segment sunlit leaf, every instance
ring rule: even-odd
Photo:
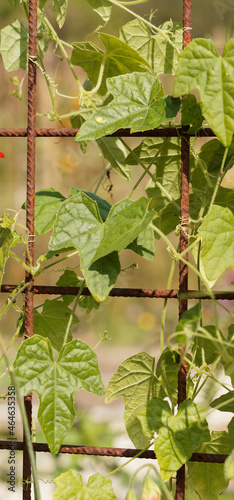
[[[1,45],[0,50],[2,57],[4,66],[7,71],[14,71],[20,69],[26,70],[28,65],[28,32],[18,19],[11,24],[1,29]]]
[[[165,33],[166,37],[161,33],[152,34],[152,33],[148,25],[142,19],[136,19],[124,25],[120,30],[120,38],[136,50],[147,60],[155,74],[158,75],[161,73],[166,74],[174,74],[178,63],[178,56],[179,52],[182,48],[182,28],[180,22],[166,22],[158,27],[159,29]]]
[[[234,40],[232,39],[227,42],[224,48],[222,57],[219,55],[212,41],[200,38],[202,39],[195,39],[179,54],[179,63],[175,78],[175,82],[173,96],[178,97],[187,94],[193,90],[198,89],[200,93],[202,104],[202,113],[207,122],[217,136],[226,148],[230,145],[232,140],[234,128],[234,89],[232,84],[234,77]]]
[[[66,18],[68,5],[68,0],[53,0],[53,11],[60,29],[61,28],[62,28]]]
[[[0,287],[2,282],[2,281],[6,263],[8,259],[10,250],[11,247],[14,239],[14,236],[12,232],[9,228],[3,227],[0,226]]]
[[[76,339],[63,346],[60,352],[58,359],[54,362],[50,339],[35,335],[24,341],[19,349],[14,362],[14,368],[18,383],[22,394],[25,395],[34,390],[38,395],[40,403],[38,413],[38,419],[46,438],[52,454],[57,454],[63,440],[73,423],[75,416],[73,401],[73,397],[74,392],[83,388],[92,393],[100,395],[104,395],[104,389],[98,367],[96,355],[86,344]]]
[[[150,72],[150,67],[145,59],[135,50],[119,39],[111,35],[99,33],[100,38],[105,47],[106,52],[104,52],[91,42],[77,42],[73,43],[73,49],[71,59],[72,63],[83,68],[86,72],[94,87],[98,80],[101,66],[103,63],[104,67],[102,81],[98,91],[101,95],[106,94],[107,90],[106,83],[106,79],[112,77],[136,71],[141,72]]]
[[[155,452],[160,466],[160,470],[163,481],[169,480],[172,476],[182,465],[188,461],[195,449],[205,441],[209,441],[209,434],[207,422],[205,421],[206,411],[198,405],[186,399],[179,407],[177,415],[172,415],[170,408],[167,402],[155,397],[153,397],[148,406],[148,418],[150,422],[150,426],[157,431],[158,436],[155,440]]]
[[[180,105],[180,101],[167,96],[157,97],[161,90],[161,85],[158,78],[146,73],[135,72],[127,75],[122,75],[107,79],[107,83],[108,91],[112,94],[114,98],[109,105],[97,110],[81,127],[76,137],[77,142],[85,140],[94,140],[114,132],[120,128],[124,128],[131,127],[131,132],[150,130],[158,126],[163,123],[169,122],[174,120],[179,110]]]
[[[199,228],[199,232],[202,238],[202,246],[201,257],[207,279],[212,280],[218,279],[220,275],[224,272],[226,268],[230,267],[234,270],[234,215],[229,208],[213,205],[210,210],[204,221]]]
[[[95,497],[95,500],[115,500],[116,498],[112,486],[111,480],[97,473],[89,477],[88,481],[86,486],[83,485],[82,477],[80,473],[73,469],[69,469],[69,470],[59,476],[55,480],[57,487],[57,491],[53,496],[53,500],[93,500]]]
[[[153,395],[159,394],[160,389],[160,385],[156,376],[154,366],[156,361],[151,356],[143,352],[142,352],[127,359],[123,362],[110,380],[106,393],[106,404],[123,395],[125,408],[124,417],[125,426],[130,438],[135,446],[140,448],[146,446],[149,441],[147,436],[143,435],[142,427],[137,415],[146,405]]]
[[[65,303],[61,302],[61,300],[53,301],[46,300],[43,305],[42,313],[37,311],[38,310],[34,310],[34,334],[40,335],[49,339],[53,347],[59,352],[62,347],[68,322],[72,312]],[[79,321],[76,315],[73,315],[72,324],[74,324]],[[71,330],[69,331],[68,342],[72,340]]]

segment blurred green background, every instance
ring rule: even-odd
[[[80,321],[73,334],[94,347],[107,330],[110,340],[103,343],[96,349],[105,386],[121,362],[132,355],[143,350],[159,358],[159,335],[163,303],[162,299],[109,298],[98,310],[87,316],[82,309],[78,314]],[[103,172],[107,162],[101,156],[96,144],[90,143],[85,155],[73,139],[37,138],[36,190],[53,187],[68,197],[70,187],[78,187],[92,192]],[[75,425],[66,438],[66,443],[102,446],[132,446],[125,432],[122,421],[123,409],[122,400],[106,406],[103,398],[81,393],[75,396],[78,417]],[[5,158],[0,163],[1,195],[0,199],[1,213],[6,209],[19,210],[26,197],[26,138],[0,138],[0,151],[4,152]],[[130,251],[125,251],[121,261],[123,269],[136,262],[137,267],[122,272],[116,285],[122,287],[166,288],[171,259],[163,242],[156,241],[154,263],[145,261]],[[193,37],[207,37],[212,38],[221,54],[226,38],[232,36],[233,24],[233,15],[228,4],[222,11],[215,0],[196,0],[193,7]],[[41,482],[43,489],[43,498],[51,498],[54,485],[50,483],[55,476],[71,467],[91,473],[98,471],[104,474],[124,462],[120,459],[58,456],[55,461],[51,456],[37,457],[41,478],[49,484]],[[69,43],[86,40],[100,43],[95,30],[103,22],[85,0],[69,0],[69,13],[59,36]],[[0,128],[27,127],[27,112],[21,102],[9,94],[14,91],[14,85],[10,80],[16,73],[6,73],[0,60]],[[142,16],[154,15],[154,23],[158,25],[170,19],[182,20],[182,0],[166,0],[162,2],[152,0],[131,8]],[[114,171],[110,170],[110,180],[105,176],[97,194],[112,204],[128,195],[140,172],[139,167],[132,167],[132,182],[125,181]],[[68,67],[64,62],[60,62],[57,72],[58,89],[60,93],[76,96],[78,91]],[[6,0],[0,0],[0,29],[18,18],[25,22],[21,10],[15,8]],[[133,18],[114,6],[112,18],[102,30],[118,37],[119,28]],[[51,109],[48,92],[42,76],[38,70],[38,111],[43,114]],[[1,322],[0,330],[6,346],[16,328],[17,314],[11,311]],[[114,485],[118,500],[123,500],[129,480],[129,476],[142,462],[126,469]],[[173,333],[177,322],[178,312],[177,300],[169,300],[166,327],[166,335]],[[22,268],[9,261],[3,283],[18,283],[23,277]],[[50,77],[54,78],[59,60],[54,56],[51,44],[45,58],[46,69]],[[58,111],[62,114],[78,108],[78,100],[65,100],[58,96],[56,100]],[[58,266],[54,271],[49,272],[37,279],[37,284],[55,284],[63,268]],[[48,235],[36,237],[36,258],[47,251]],[[38,127],[70,127],[70,121],[50,123],[47,118],[39,117],[37,123]],[[231,289],[230,283],[234,278],[229,271],[216,285],[215,289]],[[203,307],[205,324],[212,322],[212,308],[207,300]],[[225,330],[231,320],[220,307],[220,326]],[[234,187],[233,173],[231,169],[225,180],[226,187]],[[0,452],[6,455],[1,475],[3,492],[5,475],[7,467],[7,452]],[[4,423],[6,415],[4,408],[1,414],[0,429],[5,437]],[[79,274],[79,262],[74,258],[69,266]],[[136,197],[145,195],[144,182],[136,191]],[[76,67],[81,82],[87,78],[83,70]],[[178,288],[178,268],[173,279],[172,288]],[[22,438],[19,412],[17,422],[18,439]],[[190,275],[189,288],[197,288],[196,280]],[[140,141],[136,139],[128,139],[128,144],[134,148]],[[27,82],[26,77],[23,86],[23,96],[26,101]],[[45,297],[35,296],[35,305],[42,303]],[[40,430],[37,425],[37,441],[44,440]],[[20,223],[25,224],[25,212],[20,211]],[[222,500],[233,498],[234,493],[221,495]],[[20,497],[20,483],[16,495],[12,494],[14,500]],[[20,81],[24,76],[24,71],[16,72]],[[6,390],[5,378],[1,383],[2,393]],[[217,422],[217,429],[225,428],[225,424]],[[55,23],[48,7],[49,18],[55,27]],[[173,244],[177,244],[177,237],[172,235]],[[16,350],[21,341],[17,340],[15,344]],[[37,402],[33,411],[36,417]],[[187,500],[194,498],[188,494]],[[6,297],[1,298],[1,305]]]

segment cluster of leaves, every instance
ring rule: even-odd
[[[215,298],[211,288],[228,267],[234,268],[233,238],[234,228],[234,193],[220,184],[233,165],[234,153],[233,131],[234,127],[234,40],[228,40],[221,57],[210,40],[195,39],[182,51],[182,29],[180,23],[169,21],[158,27],[138,16],[120,29],[119,38],[99,32],[104,49],[90,42],[73,42],[70,56],[45,14],[49,0],[38,0],[38,59],[35,63],[45,76],[52,102],[52,111],[48,115],[51,120],[58,118],[51,86],[54,82],[45,71],[43,59],[50,39],[67,61],[79,87],[79,111],[69,112],[72,127],[80,129],[75,138],[85,152],[88,141],[95,140],[104,157],[122,178],[130,182],[132,166],[139,164],[144,171],[128,197],[112,205],[96,194],[73,187],[68,198],[52,188],[35,193],[35,231],[40,236],[52,230],[47,253],[39,257],[35,266],[28,266],[11,250],[18,243],[24,243],[28,253],[28,240],[17,232],[17,218],[11,219],[5,214],[0,221],[0,283],[9,257],[13,258],[35,277],[48,268],[72,255],[78,255],[82,277],[66,269],[57,282],[59,286],[75,286],[79,292],[77,296],[64,295],[58,299],[48,300],[34,309],[34,335],[22,343],[14,363],[16,379],[23,394],[35,390],[40,400],[38,418],[52,453],[57,453],[75,418],[72,394],[82,388],[101,396],[105,392],[94,351],[86,344],[72,337],[71,326],[79,321],[76,313],[79,306],[89,313],[107,299],[121,271],[121,252],[128,249],[148,260],[153,260],[155,239],[164,238],[174,261],[183,260],[168,238],[169,234],[185,228],[189,234],[189,248],[194,261],[188,265],[197,275],[214,304],[215,324],[202,326],[200,303],[185,312],[156,364],[155,359],[145,352],[132,356],[122,363],[110,381],[105,395],[106,404],[123,395],[125,409],[124,418],[127,433],[136,448],[146,448],[153,444],[160,468],[161,478],[160,489],[146,476],[142,496],[153,491],[159,499],[165,485],[182,465],[188,463],[188,482],[203,500],[213,500],[226,488],[234,467],[234,416],[225,432],[210,432],[206,419],[206,410],[194,401],[209,377],[218,383],[213,374],[219,365],[230,378],[232,386],[223,396],[208,402],[210,408],[234,413],[233,324],[225,335],[219,330]],[[70,470],[56,479],[58,489],[53,498],[93,498],[111,500],[115,498],[110,479],[95,473],[84,487],[80,473]],[[6,71],[28,69],[28,32],[21,22],[17,20],[1,30],[1,55]],[[181,124],[185,127],[190,149],[190,222],[180,220]],[[107,136],[123,128],[130,128],[132,132],[142,132],[169,124],[178,134],[171,138],[146,138],[132,151],[123,139]],[[177,408],[178,355],[181,345],[188,368],[187,385],[187,399]],[[230,455],[224,464],[194,463],[189,461],[194,451]],[[110,19],[113,0],[87,0],[105,22]],[[60,29],[66,20],[68,0],[53,0],[53,11]],[[196,135],[203,125],[209,125],[217,137],[196,148]],[[166,95],[160,79],[161,74],[174,74],[173,95]],[[146,175],[150,177],[145,187],[146,196],[132,202],[131,196]],[[1,311],[1,317],[15,302],[18,295],[28,285],[24,281],[16,289]],[[87,81],[81,86],[73,67],[81,66],[87,74]],[[24,310],[19,319],[16,336],[24,331]],[[27,0],[11,0],[15,7],[22,5],[27,13]],[[16,94],[21,99],[21,85],[15,76]],[[136,496],[131,485],[126,499],[135,500]],[[90,296],[81,295],[85,285],[89,290]],[[200,101],[192,93],[193,89],[199,91]],[[178,126],[178,112],[182,118]],[[166,489],[169,499],[172,494]]]

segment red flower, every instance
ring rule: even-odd
[[[0,158],[5,158],[5,156],[0,150]]]

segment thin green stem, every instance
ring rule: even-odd
[[[54,95],[51,87],[50,80],[45,69],[44,62],[43,64],[43,59],[41,56],[41,51],[39,47],[38,49],[38,54],[40,62],[40,67],[41,65],[43,75],[45,79],[48,90],[50,97],[52,106],[53,114],[56,115],[57,115],[55,103]]]
[[[111,165],[109,162],[104,169],[104,170],[98,182],[94,191],[94,195],[95,194],[97,193],[99,188],[102,183],[103,180],[106,175],[107,171],[110,169]]]
[[[169,490],[164,482],[163,482],[161,477],[156,467],[152,464],[145,464],[141,466],[137,469],[137,470],[133,475],[130,482],[130,488],[133,488],[133,483],[137,475],[142,469],[146,468],[150,469],[154,471],[156,475],[161,487],[165,494],[167,498],[167,500],[173,500],[173,498]]]
[[[120,466],[106,475],[107,478],[124,468],[124,467],[130,463],[136,458],[138,457],[147,450],[149,449],[152,444],[152,441],[148,446],[138,452],[135,456],[130,459],[124,464]]]
[[[84,285],[85,285],[85,281],[84,279],[80,286],[79,292],[75,300],[73,308],[70,315],[66,330],[63,343],[64,346],[67,342],[68,337],[72,322],[74,317],[75,311],[79,301],[79,299],[83,291]]]
[[[22,281],[13,291],[10,295],[9,297],[0,311],[0,320],[12,305],[13,302],[15,301],[19,294],[20,294],[24,291],[27,286],[29,286],[29,282],[25,283],[25,281]]]
[[[23,399],[21,395],[19,386],[17,378],[16,378],[13,366],[10,363],[8,357],[6,353],[3,345],[1,335],[0,338],[0,343],[3,355],[12,381],[12,385],[14,386],[20,410],[23,423],[28,453],[32,470],[34,491],[35,500],[41,500],[39,485],[37,474],[34,452],[31,440],[31,436],[28,421],[24,404]]]
[[[65,58],[68,64],[77,84],[78,84],[79,90],[83,92],[83,88],[78,78],[73,66],[67,53],[64,47],[64,45],[61,41],[53,27],[49,21],[43,14],[43,13],[39,8],[38,11],[38,16],[45,27],[49,30],[52,35],[54,41],[56,42]]]
[[[166,138],[161,145],[158,150],[154,157],[151,160],[147,167],[146,168],[144,164],[139,158],[138,160],[139,164],[144,168],[144,172],[143,173],[139,178],[131,191],[129,195],[129,197],[130,199],[132,195],[139,185],[145,176],[149,171],[151,167],[155,162],[156,158],[158,157],[162,150],[168,139],[169,138]]]
[[[217,180],[213,193],[210,203],[209,208],[207,214],[209,213],[215,201],[216,196],[221,183],[225,173],[224,167],[229,148],[225,148],[220,171],[220,174]]]
[[[28,266],[27,266],[25,262],[13,252],[10,249],[9,253],[9,257],[10,256],[20,264],[28,273],[32,273],[32,269]]]
[[[35,267],[36,271],[34,272],[34,276],[38,276],[43,272],[48,269],[58,264],[59,263],[64,261],[78,254],[78,251],[76,250],[61,258],[53,262],[42,268],[39,268],[39,267],[44,260],[43,258],[44,256],[39,257],[39,259],[38,259]]]

